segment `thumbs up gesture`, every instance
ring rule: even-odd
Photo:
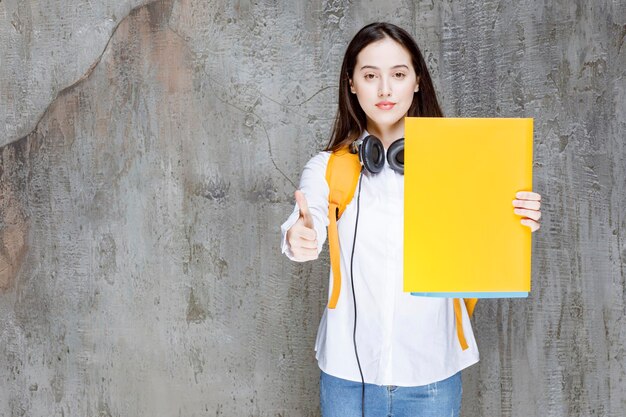
[[[295,193],[296,202],[299,208],[300,214],[299,218],[296,222],[287,232],[287,240],[289,244],[295,260],[301,262],[318,259],[318,248],[317,235],[314,229],[312,216],[309,210],[305,196],[299,189]]]

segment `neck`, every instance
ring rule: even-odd
[[[373,135],[380,139],[383,145],[386,150],[394,141],[404,136],[404,118],[401,118],[398,122],[392,125],[379,125],[368,119],[367,129],[368,133]]]

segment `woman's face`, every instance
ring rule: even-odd
[[[368,119],[368,126],[371,122],[380,130],[392,129],[402,122],[412,103],[413,97],[418,88],[418,82],[409,52],[394,40],[387,38],[374,42],[363,48],[357,56],[354,72],[350,81],[351,92],[355,94]]]

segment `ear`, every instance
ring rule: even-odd
[[[352,94],[356,94],[356,92],[354,88],[353,83],[351,79],[349,79],[350,90]]]
[[[420,79],[418,75],[416,82],[416,85],[414,91],[417,92],[419,91],[419,85]]]

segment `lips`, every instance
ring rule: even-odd
[[[393,108],[395,104],[395,103],[387,101],[383,101],[376,104],[376,107],[383,110],[389,110]]]

